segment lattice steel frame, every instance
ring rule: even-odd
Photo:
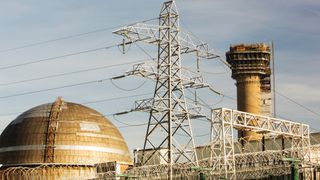
[[[163,4],[159,18],[159,25],[151,25],[140,23],[132,24],[121,28],[113,33],[125,37],[123,45],[134,43],[140,41],[158,45],[158,60],[156,66],[145,63],[135,65],[132,71],[127,72],[126,76],[131,75],[139,76],[156,80],[156,86],[153,98],[136,102],[136,111],[150,111],[150,116],[143,149],[155,149],[153,155],[146,157],[143,154],[142,165],[148,164],[148,161],[161,149],[168,149],[168,152],[161,158],[166,160],[168,164],[183,162],[191,162],[197,164],[197,159],[195,151],[190,118],[204,117],[200,114],[198,106],[193,108],[191,114],[184,95],[184,88],[200,88],[209,86],[203,80],[201,76],[197,76],[193,73],[182,70],[181,61],[181,54],[186,53],[195,53],[198,57],[210,59],[215,58],[220,58],[217,54],[210,50],[207,44],[188,34],[180,31],[179,24],[179,15],[174,1],[168,1]],[[165,136],[158,139],[161,134]]]
[[[247,161],[253,163],[262,161],[262,159],[256,159],[254,153],[240,154],[235,155],[234,146],[233,129],[245,129],[275,136],[285,136],[291,138],[290,148],[284,150],[288,153],[284,154],[283,152],[279,151],[278,155],[283,156],[277,159],[281,161],[286,155],[301,160],[302,165],[310,162],[310,136],[309,125],[263,116],[253,114],[225,108],[212,109],[211,138],[211,155],[210,164],[214,170],[220,170],[221,176],[222,174],[229,179],[236,179],[236,174],[240,169],[236,167],[236,160],[240,159],[241,163]],[[264,158],[271,159],[268,155],[269,151],[260,152]],[[270,154],[274,156],[274,153]]]
[[[193,107],[189,110],[184,93],[184,88],[200,88],[209,86],[203,80],[201,76],[193,76],[196,74],[182,70],[181,59],[181,54],[188,53],[193,53],[199,57],[208,59],[221,58],[221,57],[209,49],[208,45],[202,41],[187,33],[181,32],[179,25],[179,16],[175,2],[172,0],[164,3],[160,12],[159,21],[159,25],[150,25],[142,23],[137,23],[122,27],[113,33],[124,37],[123,46],[140,41],[152,44],[158,45],[158,59],[156,67],[145,63],[135,65],[132,71],[127,72],[125,76],[134,75],[156,80],[156,86],[153,98],[136,102],[136,107],[133,111],[149,111],[150,113],[146,135],[143,150],[141,165],[146,165],[151,161],[154,156],[159,155],[158,151],[166,149],[169,151],[160,157],[165,160],[171,168],[173,163],[187,163],[198,164],[194,143],[190,119],[195,118],[203,117],[198,107]],[[154,152],[147,156],[144,151],[151,148]],[[168,176],[172,177],[172,167]]]
[[[235,153],[234,149],[233,128],[232,124],[225,121],[224,119],[226,118],[224,113],[218,114],[220,115],[214,115],[216,114],[212,113],[211,122],[211,154],[209,164],[210,167],[212,167],[212,172],[218,172],[220,176],[223,176],[224,178],[231,179],[236,179],[235,159],[234,157]]]
[[[155,154],[157,150],[167,148],[168,152],[163,157],[168,164],[176,163],[183,159],[190,162],[198,160],[194,151],[194,143],[189,115],[184,94],[184,89],[181,78],[181,65],[179,31],[179,17],[174,1],[169,1],[164,3],[160,13],[159,26],[160,26],[159,33],[160,41],[158,47],[158,66],[157,70],[159,74],[157,79],[153,102],[151,110],[143,149],[147,149],[150,148],[155,150],[153,154]],[[142,164],[146,164],[152,157],[152,155],[146,158],[142,155]],[[159,134],[159,130],[165,132],[163,138],[157,140]],[[183,133],[184,139],[175,140],[176,135]]]

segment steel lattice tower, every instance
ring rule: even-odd
[[[221,57],[210,51],[207,44],[180,30],[179,25],[179,15],[174,1],[167,1],[162,6],[159,17],[159,25],[150,25],[141,23],[125,26],[114,32],[114,33],[124,37],[123,46],[140,41],[158,45],[158,59],[155,64],[143,63],[135,65],[132,71],[127,72],[126,76],[120,76],[116,78],[121,78],[130,75],[134,75],[155,80],[156,84],[153,98],[144,100],[136,101],[135,111],[146,111],[150,113],[149,119],[142,152],[141,165],[146,165],[151,164],[155,157],[160,155],[160,160],[170,166],[169,177],[172,177],[172,164],[177,163],[191,163],[197,165],[198,163],[192,131],[190,119],[204,117],[198,107],[187,105],[184,90],[186,88],[197,88],[210,87],[204,81],[201,75],[182,69],[181,58],[181,54],[191,53],[195,53],[197,57],[209,59]]]
[[[144,144],[144,149],[152,148],[158,150],[158,149],[167,148],[168,152],[164,155],[164,159],[169,163],[177,162],[182,158],[188,161],[198,161],[194,149],[194,144],[190,120],[184,94],[184,88],[182,83],[181,70],[181,65],[179,33],[179,17],[174,1],[169,1],[164,4],[161,10],[159,22],[160,27],[159,34],[160,41],[158,47],[158,66],[157,70],[159,74],[156,83],[155,92],[149,119],[147,131]],[[156,129],[165,132],[166,136],[158,142],[154,140],[157,136]],[[174,139],[178,134],[184,136],[183,138],[179,137],[179,143]],[[152,156],[147,158],[143,158],[142,163],[145,164]],[[184,146],[180,146],[182,142]]]

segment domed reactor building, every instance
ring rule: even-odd
[[[10,123],[2,133],[0,139],[0,163],[2,166],[0,170],[1,179],[94,179],[99,177],[99,171],[123,171],[130,167],[132,163],[129,151],[126,143],[119,131],[110,121],[97,111],[79,104],[64,101],[59,97],[55,102],[41,105],[33,108],[23,113]]]

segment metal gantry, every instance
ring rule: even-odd
[[[123,36],[123,46],[140,41],[157,45],[158,47],[158,59],[156,63],[144,63],[135,65],[132,71],[128,71],[126,75],[134,75],[152,79],[156,81],[156,85],[153,98],[139,101],[136,102],[136,111],[147,111],[150,113],[147,130],[145,137],[141,162],[141,165],[148,165],[155,157],[161,155],[161,159],[171,166],[175,163],[179,163],[184,162],[197,164],[197,158],[190,119],[194,118],[203,117],[198,106],[189,107],[185,97],[184,88],[197,88],[208,87],[201,76],[186,70],[182,68],[181,59],[181,54],[188,53],[194,53],[197,57],[210,59],[220,57],[210,50],[207,44],[195,38],[187,33],[182,32],[179,26],[179,15],[174,1],[168,1],[163,4],[159,18],[159,25],[153,25],[138,23],[123,27],[113,33]],[[154,151],[151,153],[145,153],[146,149]],[[170,168],[169,176],[172,177],[172,168]],[[166,153],[160,153],[160,151],[166,150]]]
[[[211,117],[212,124],[211,122],[211,154],[209,164],[212,167],[212,171],[216,172],[224,178],[231,179],[236,179],[235,159],[234,156],[235,156],[233,132],[233,124],[226,121],[225,113],[221,110],[217,115],[214,110]]]
[[[280,171],[288,170],[288,166],[279,162],[283,162],[283,158],[288,157],[298,159],[304,163],[310,162],[310,136],[309,125],[285,120],[268,117],[225,108],[212,109],[211,141],[211,158],[210,156],[209,166],[212,166],[214,171],[217,171],[225,177],[231,179],[240,178],[240,176],[236,176],[236,173],[243,176],[244,172],[250,172],[250,169],[258,169],[263,170],[267,167],[283,167]],[[234,140],[233,133],[233,129],[244,129],[261,133],[268,136],[280,137],[284,137],[288,140],[282,143],[281,147],[276,150],[265,150],[264,148],[246,151],[243,146],[238,149],[239,153],[235,153],[235,146],[238,140]],[[309,176],[307,171],[305,175]],[[254,126],[251,122],[255,122]],[[263,171],[264,174],[267,171]]]

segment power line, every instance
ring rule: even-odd
[[[222,67],[226,69],[226,71],[230,71],[230,65],[225,61],[227,60],[223,59],[221,55],[216,52],[215,53],[218,57],[217,56],[218,62]],[[199,39],[197,35],[190,30],[190,28],[188,28],[188,26],[183,22],[185,21],[181,20],[180,21],[185,27],[190,34],[196,38]]]
[[[106,102],[110,101],[114,101],[118,100],[131,98],[136,97],[144,96],[153,94],[151,93],[142,93],[144,94],[139,94],[127,96],[123,96],[111,98],[99,99],[101,100],[88,101],[80,103],[81,104],[92,104]],[[0,114],[0,117],[3,116],[17,115],[22,113],[24,112],[10,112],[12,113],[8,113]],[[108,114],[111,115],[115,115],[113,114]]]
[[[275,91],[276,93],[277,94],[281,96],[286,99],[287,99],[293,103],[306,110],[319,117],[320,117],[320,114],[311,109],[300,103],[285,95],[277,91]],[[236,98],[231,97],[221,93],[222,96],[232,100],[237,101]],[[250,104],[247,105],[251,106]],[[287,118],[282,118],[284,119],[285,119]],[[281,118],[283,117],[279,117]]]
[[[58,77],[75,74],[79,74],[80,73],[94,71],[114,67],[136,63],[141,62],[146,60],[137,60],[139,61],[134,61],[121,63],[109,65],[98,67],[91,68],[79,70],[77,71],[68,72],[64,73],[56,74],[45,76],[33,78],[16,81],[4,83],[0,83],[0,86],[6,86],[23,83],[28,82],[29,82],[46,79]]]
[[[134,43],[134,45],[135,45],[145,54],[146,54],[149,58],[154,59],[150,53],[149,53],[137,43]]]
[[[0,99],[4,99],[14,97],[20,96],[33,94],[43,92],[50,91],[54,90],[67,88],[72,87],[84,85],[90,84],[103,82],[109,80],[113,79],[111,78],[106,78],[104,79],[96,80],[92,81],[88,81],[80,83],[73,84],[62,86],[50,88],[44,89],[33,91],[26,92],[22,93],[15,94],[3,96],[0,96]]]
[[[195,93],[193,92],[189,89],[187,89],[189,92],[195,96],[195,99],[196,97],[198,101],[199,99],[201,103],[197,102],[197,103],[210,109],[211,107],[212,106],[208,104],[203,100]],[[194,101],[190,98],[187,98],[192,101]]]
[[[54,90],[66,88],[71,87],[85,85],[95,83],[102,82],[108,80],[112,80],[115,78],[106,78],[104,79],[96,80],[92,81],[88,81],[80,83],[67,85],[63,86],[56,87],[44,89],[40,90],[32,91],[21,93],[15,94],[4,96],[0,96],[0,99],[3,99],[19,96],[33,94],[43,92]],[[143,85],[144,85],[145,81],[143,84],[138,87],[139,88]],[[125,64],[126,63],[122,63],[121,65]]]
[[[146,125],[149,123],[135,124],[129,124],[121,121],[116,118],[116,116],[113,116],[113,119],[118,122],[126,126],[134,127],[135,126],[141,126]]]
[[[147,125],[147,123],[143,123],[143,124],[129,125],[122,126],[118,126],[118,129],[127,128],[128,127],[132,127],[143,126]]]
[[[199,72],[212,75],[216,75],[227,74],[228,72],[227,71],[221,72],[214,72],[202,71],[202,70]]]
[[[282,115],[277,115],[277,117],[279,117],[283,119],[292,121],[294,121],[289,118]],[[320,129],[317,129],[313,127],[309,126],[310,129],[320,132]],[[310,135],[310,137],[311,137],[311,136]]]
[[[317,116],[320,117],[320,113],[318,113],[311,109],[298,102],[287,96],[278,92],[279,91],[275,91],[276,93],[277,94],[287,99],[297,105],[308,111]],[[210,87],[208,88],[211,90],[213,90],[213,92],[217,94],[232,100],[237,101],[236,98],[226,95],[220,92],[214,90]]]
[[[135,97],[143,96],[148,95],[154,94],[152,93],[142,93],[144,94],[139,94],[127,96],[118,97],[105,99],[97,100],[93,101],[89,101],[81,103],[82,104],[91,104],[104,102],[117,100],[130,98]]]
[[[109,49],[115,47],[119,46],[117,45],[110,45],[112,46],[108,46],[92,49],[91,49],[83,51],[76,52],[63,55],[53,57],[42,59],[31,61],[23,63],[12,65],[0,67],[0,70],[2,70],[14,68],[22,66],[26,66],[27,65],[39,63],[43,62],[50,61],[54,60],[71,56],[75,56],[76,55],[88,53],[97,51]]]
[[[123,27],[120,25],[116,26],[97,29],[90,31],[82,33],[75,34],[66,36],[63,36],[58,38],[41,41],[27,44],[10,48],[6,49],[4,49],[0,50],[0,53],[10,52],[11,51],[15,51],[21,49],[37,46],[41,45],[58,41],[70,39],[79,37],[91,34],[102,32],[118,28]],[[141,23],[154,20],[159,18],[152,18],[143,21],[135,22],[137,23],[141,22]]]
[[[275,91],[276,93],[277,94],[287,99],[293,103],[310,112],[319,117],[320,117],[320,114],[311,109],[300,103],[287,96],[283,94],[278,92],[279,91]]]
[[[113,78],[105,78],[107,79],[102,79],[93,81],[89,81],[80,83],[62,86],[52,88],[42,89],[43,90],[32,91],[21,93],[10,95],[4,96],[0,96],[0,99],[10,98],[13,97],[32,94],[43,92],[60,89],[67,88],[71,87],[84,85],[101,82],[108,80],[110,80]],[[289,100],[299,106],[316,115],[320,117],[320,114],[299,103],[292,99],[278,92],[276,92],[276,93],[285,98]],[[71,73],[66,73],[55,75],[39,78],[34,78],[37,79],[42,79],[51,77],[56,76],[60,76],[68,74],[76,73],[78,72],[69,72]],[[226,95],[222,93],[218,92],[219,95],[226,97],[230,99],[235,100],[235,98]],[[94,69],[107,68],[105,67],[97,67],[99,68],[94,68],[85,70],[81,70],[84,71],[89,71]],[[116,64],[118,65],[110,65],[112,66],[116,66],[121,64]],[[27,81],[33,81],[30,79],[28,80],[24,80]],[[125,64],[127,63],[123,63],[120,65]],[[19,83],[17,82],[11,82],[14,83]],[[77,71],[80,72],[82,72],[81,71]],[[7,83],[10,84],[12,83]]]
[[[144,85],[145,85],[148,80],[149,79],[144,80],[141,84],[136,87],[129,89],[123,88],[118,85],[112,81],[114,80],[112,79],[111,78],[111,82],[113,86],[123,91],[132,91],[136,90],[140,88]]]
[[[11,48],[5,49],[0,50],[0,53],[8,52],[17,50],[26,48],[40,45],[54,42],[62,40],[72,39],[73,38],[78,37],[95,33],[102,32],[108,30],[110,30],[115,28],[117,27],[111,27],[109,28],[104,28],[91,31],[83,33],[76,34],[68,36],[64,36],[59,38],[46,40],[45,41],[41,41],[33,43],[27,44],[24,45]]]
[[[124,124],[124,126],[119,126],[117,127],[118,129],[130,127],[144,126],[148,124],[148,123],[135,124],[131,124],[125,123],[115,118],[112,119],[122,124]],[[102,114],[101,118],[102,117],[109,118],[107,117],[112,116],[115,114]],[[0,132],[3,132],[4,129],[1,129]]]
[[[286,99],[287,99],[293,103],[306,110],[319,117],[320,117],[320,114],[311,109],[300,103],[285,95],[277,91],[275,91],[276,93],[277,94],[285,98]],[[236,98],[229,96],[219,92],[222,96],[232,100],[237,101]]]

